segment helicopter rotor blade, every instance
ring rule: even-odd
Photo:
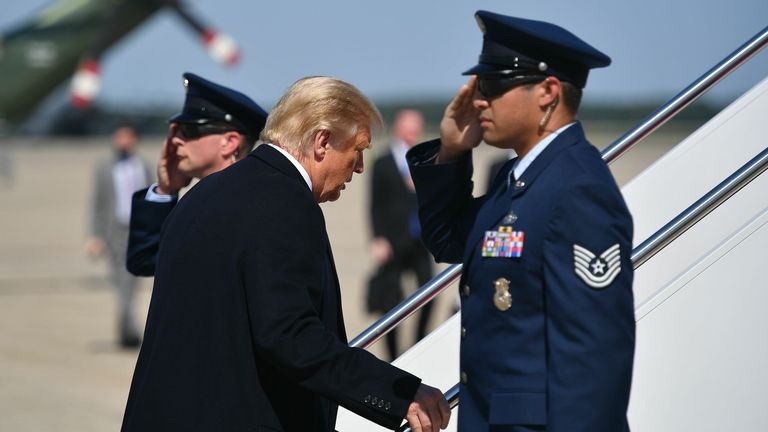
[[[73,106],[80,109],[88,107],[100,92],[102,79],[100,62],[102,57],[114,42],[120,39],[134,24],[126,22],[125,17],[135,14],[136,5],[129,1],[115,2],[116,6],[107,8],[103,11],[97,35],[92,41],[82,57],[70,83],[70,99]],[[151,7],[145,12],[147,17],[163,5],[152,3]]]
[[[203,21],[189,11],[181,2],[174,0],[166,0],[165,3],[194,31],[200,35],[208,53],[216,62],[228,66],[235,66],[239,61],[241,55],[240,50],[235,40],[229,35],[204,24]]]

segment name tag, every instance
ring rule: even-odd
[[[524,231],[513,231],[511,226],[502,226],[496,231],[486,231],[482,248],[482,257],[503,257],[507,258],[516,257],[521,257],[524,243]]]

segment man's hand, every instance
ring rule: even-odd
[[[393,252],[392,247],[390,243],[386,238],[382,237],[375,237],[371,245],[371,255],[377,265],[379,266],[383,265],[391,260],[393,256]]]
[[[192,178],[179,171],[178,166],[178,157],[176,153],[176,146],[172,141],[178,127],[176,124],[170,124],[169,131],[162,148],[160,158],[157,165],[157,173],[158,185],[155,192],[162,195],[176,195],[181,188],[186,186],[191,182]]]
[[[106,249],[106,245],[102,238],[93,236],[87,239],[85,245],[85,249],[86,253],[91,259],[95,259],[103,255]]]
[[[467,84],[463,85],[457,94],[447,107],[440,125],[441,137],[441,146],[437,162],[445,162],[455,160],[465,153],[478,146],[482,139],[482,131],[478,118],[479,113],[473,102],[477,78],[473,75]]]
[[[413,401],[409,406],[406,416],[406,419],[414,432],[437,432],[448,427],[451,414],[450,408],[441,391],[435,388],[421,384],[417,390]]]

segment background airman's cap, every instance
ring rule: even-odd
[[[553,76],[582,88],[586,85],[589,69],[608,66],[612,61],[609,57],[591,46],[570,32],[556,25],[544,22],[507,16],[485,11],[479,11],[474,15],[483,34],[483,48],[477,65],[466,71],[463,75],[476,75],[487,78],[521,75],[538,75]]]
[[[266,122],[267,112],[247,96],[239,92],[212,82],[194,74],[188,72],[183,74],[186,97],[182,111],[170,118],[168,122],[177,123],[202,124],[214,123],[219,124],[231,124],[233,128],[251,136],[258,137]]]

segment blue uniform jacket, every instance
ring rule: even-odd
[[[408,157],[417,192],[424,241],[439,262],[464,263],[464,270],[460,283],[462,321],[459,431],[627,432],[626,413],[630,390],[635,334],[631,260],[632,220],[619,189],[599,153],[586,139],[579,123],[564,130],[529,166],[520,178],[507,187],[507,175],[514,160],[505,164],[491,190],[485,197],[473,198],[471,152],[456,162],[437,164],[429,162],[439,149],[439,140],[421,144],[410,151]],[[482,257],[487,232],[510,226],[523,244],[519,257]],[[498,308],[493,299],[498,290],[508,293],[508,309]]]
[[[177,203],[176,198],[169,202],[162,203],[149,201],[145,199],[147,188],[134,192],[132,203],[126,267],[128,271],[136,276],[154,276],[156,267],[162,227],[166,219]]]

